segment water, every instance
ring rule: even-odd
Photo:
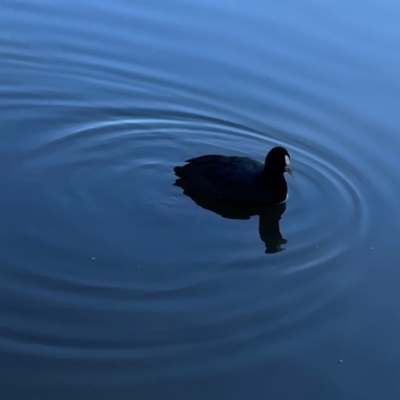
[[[400,151],[398,102],[400,93],[398,4],[392,1],[264,1],[136,0],[96,1],[3,0],[0,9],[0,186],[0,276],[0,388],[2,400],[105,399],[308,399],[394,400],[400,398],[400,299],[399,197]],[[286,205],[261,215],[225,215],[199,206],[174,185],[173,167],[191,157],[207,153],[245,155],[261,160],[276,143],[289,149],[296,178],[287,177],[290,193]]]

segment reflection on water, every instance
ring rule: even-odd
[[[225,218],[230,219],[245,220],[258,215],[259,220],[258,229],[260,238],[265,244],[265,254],[274,254],[285,249],[281,246],[288,242],[284,239],[280,231],[280,226],[279,222],[286,209],[286,203],[283,203],[268,207],[247,207],[234,206],[221,202],[215,200],[187,190],[181,179],[177,179],[173,185],[183,188],[183,193],[192,199],[196,204],[205,209],[213,212]]]

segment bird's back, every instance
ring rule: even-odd
[[[264,164],[246,157],[227,156],[215,155],[207,155],[187,160],[187,164],[181,167],[177,167],[174,169],[177,176],[183,180],[182,185],[187,190],[201,193],[219,200],[228,201],[232,203],[256,203],[263,204],[268,203],[271,196],[268,192],[263,179]]]

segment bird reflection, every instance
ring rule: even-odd
[[[259,233],[260,239],[265,243],[265,254],[274,254],[286,249],[282,246],[288,242],[283,237],[280,231],[280,220],[286,209],[286,203],[283,203],[267,207],[257,207],[253,206],[241,207],[226,204],[209,198],[200,194],[191,192],[186,188],[181,180],[177,179],[173,185],[183,188],[183,194],[191,198],[196,204],[205,209],[213,212],[227,219],[246,220],[254,216],[259,216]]]

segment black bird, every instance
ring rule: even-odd
[[[176,180],[176,185],[193,194],[198,194],[231,204],[251,206],[268,206],[280,203],[286,200],[288,189],[284,174],[286,172],[293,176],[293,172],[290,166],[290,155],[285,148],[278,146],[271,149],[267,155],[264,164],[247,157],[212,155],[205,155],[187,160],[187,165],[174,167],[175,174],[181,179]]]

